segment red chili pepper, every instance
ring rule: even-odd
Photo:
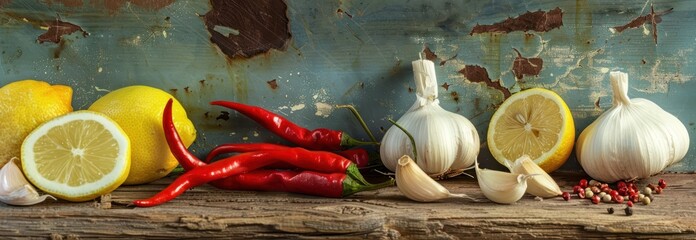
[[[368,185],[367,186],[360,183],[343,173],[319,173],[311,171],[298,171],[260,169],[232,176],[212,182],[210,183],[218,188],[230,190],[242,190],[265,191],[288,192],[327,197],[338,198],[348,196],[361,191],[375,190],[384,187],[393,185],[393,181],[388,181],[380,184]]]
[[[378,144],[376,143],[364,142],[356,140],[344,132],[341,131],[322,128],[311,130],[303,128],[281,116],[263,108],[229,101],[214,101],[210,104],[226,107],[235,110],[252,119],[266,128],[275,134],[301,147],[314,150],[329,150],[333,151],[340,150],[344,147],[363,145]]]
[[[165,137],[172,153],[183,167],[188,170],[162,191],[149,199],[133,201],[135,205],[141,207],[155,206],[171,200],[190,188],[213,181],[226,178],[237,174],[252,171],[274,163],[282,161],[300,168],[327,173],[341,173],[367,186],[372,186],[362,176],[355,165],[347,159],[329,152],[314,152],[299,148],[291,148],[281,151],[249,152],[227,158],[207,165],[188,151],[181,141],[171,119],[172,99],[166,105],[163,115],[163,122]]]
[[[230,144],[226,144],[220,145],[211,150],[207,156],[205,162],[209,162],[217,156],[221,154],[237,152],[235,153],[240,153],[258,151],[268,151],[285,150],[290,148],[286,146],[268,143],[234,143]],[[348,159],[357,164],[358,168],[368,167],[370,159],[369,153],[365,149],[359,148],[355,148],[336,152],[335,153]],[[279,166],[275,168],[289,168],[286,166]]]

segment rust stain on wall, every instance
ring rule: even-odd
[[[265,53],[272,49],[285,50],[291,37],[289,29],[289,20],[287,16],[287,6],[285,1],[262,0],[211,0],[212,9],[203,16],[206,27],[211,36],[210,40],[226,55],[232,59],[240,57],[247,58],[260,54]],[[228,30],[220,33],[220,29]]]
[[[530,76],[538,76],[543,67],[543,59],[539,58],[528,58],[522,57],[521,53],[517,49],[513,48],[513,50],[517,53],[517,57],[514,59],[512,70],[515,76],[518,80],[522,79],[525,75]]]
[[[446,90],[444,91],[448,91],[450,86],[452,86],[446,82],[445,82],[440,86],[442,87]]]
[[[642,26],[646,23],[651,23],[652,26],[652,30],[654,41],[657,45],[657,24],[663,21],[662,20],[661,16],[668,14],[672,12],[673,8],[660,12],[656,13],[653,6],[651,4],[651,11],[649,14],[637,17],[630,22],[624,25],[620,26],[613,27],[614,31],[621,32],[630,28],[637,28]]]
[[[509,18],[501,22],[495,23],[491,25],[480,25],[478,24],[471,30],[470,35],[482,33],[509,33],[515,31],[528,31],[547,32],[553,29],[563,27],[563,18],[562,20],[563,13],[559,6],[547,12],[540,10],[533,12],[527,12],[515,18]]]
[[[344,14],[350,18],[353,18],[353,16],[349,13],[345,11],[340,8],[338,9],[337,9],[336,13],[342,16]]]
[[[69,35],[78,31],[82,32],[83,37],[90,35],[79,26],[71,23],[58,20],[56,20],[46,24],[42,24],[42,27],[47,27],[48,29],[45,33],[38,36],[37,41],[40,43],[48,42],[59,43],[64,35]]]
[[[423,54],[424,54],[426,59],[431,61],[436,62],[438,58],[438,56],[427,46],[425,46],[423,50]]]
[[[276,79],[272,79],[274,80],[267,81],[268,86],[273,90],[276,90],[279,86]]]
[[[480,66],[476,65],[467,65],[458,72],[462,74],[471,82],[484,83],[489,87],[499,90],[503,95],[505,100],[506,99],[511,96],[510,90],[506,88],[501,85],[500,80],[496,81],[491,80],[488,73],[486,69]]]

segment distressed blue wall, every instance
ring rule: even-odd
[[[194,149],[201,154],[223,142],[282,141],[242,116],[233,113],[228,121],[216,119],[222,109],[209,106],[208,101],[221,99],[241,101],[266,107],[310,128],[325,127],[343,129],[357,137],[366,137],[350,114],[343,109],[317,113],[317,104],[354,104],[362,113],[373,131],[382,136],[381,127],[388,127],[387,117],[398,118],[412,103],[414,97],[408,88],[414,88],[410,63],[426,45],[442,60],[457,56],[436,69],[440,81],[450,85],[449,89],[440,88],[442,106],[465,116],[475,124],[481,136],[485,138],[489,119],[503,97],[501,91],[467,79],[458,71],[466,65],[478,65],[487,69],[492,80],[500,79],[502,86],[514,93],[522,88],[544,87],[558,92],[572,109],[578,133],[612,104],[608,79],[608,70],[620,69],[630,74],[630,96],[650,99],[684,122],[693,141],[696,136],[696,113],[693,109],[695,83],[696,4],[690,1],[525,1],[394,1],[303,1],[291,0],[287,2],[292,37],[285,51],[274,50],[248,59],[228,59],[213,43],[201,17],[212,8],[207,1],[176,1],[159,9],[149,9],[127,2],[121,8],[108,10],[88,0],[81,6],[67,6],[57,1],[5,1],[0,2],[0,85],[28,78],[69,85],[74,88],[74,108],[83,109],[108,91],[135,84],[149,85],[172,92],[186,107],[199,132]],[[541,10],[548,11],[557,7],[563,10],[563,27],[545,32],[513,32],[505,34],[468,34],[477,23],[490,24],[531,11]],[[63,45],[37,42],[37,37],[45,32],[36,22],[54,20],[57,15],[61,20],[81,26],[89,35],[72,34],[63,38]],[[610,32],[610,27],[622,25],[650,12],[650,3],[659,11],[674,8],[658,25],[658,44],[653,41],[651,25],[616,33]],[[538,76],[525,76],[523,81],[516,81],[511,65],[517,55],[512,48],[518,49],[523,56],[543,58],[544,67]],[[670,168],[675,171],[688,172],[696,170],[696,145],[692,144],[686,159]],[[480,158],[486,167],[497,165],[484,150]],[[563,169],[581,169],[572,158]],[[278,89],[271,89],[267,82],[276,79]]]

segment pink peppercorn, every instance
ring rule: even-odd
[[[663,179],[659,179],[658,184],[659,187],[663,189],[666,188],[667,185],[665,180]]]
[[[564,192],[563,191],[562,196],[565,201],[569,201],[571,196],[570,195],[568,192]]]
[[[591,199],[592,203],[595,204],[599,204],[601,197],[600,199],[599,195],[594,195]]]
[[[581,179],[579,182],[579,186],[583,188],[583,189],[587,187],[588,187],[588,180],[584,179]]]

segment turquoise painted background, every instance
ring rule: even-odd
[[[239,142],[282,141],[244,117],[233,113],[228,121],[217,119],[223,109],[207,105],[212,100],[234,100],[266,107],[310,128],[326,127],[341,129],[359,138],[367,138],[348,110],[325,109],[325,104],[355,104],[379,139],[388,125],[387,118],[398,118],[415,100],[409,89],[415,89],[410,64],[426,46],[442,60],[451,59],[437,69],[439,82],[448,84],[449,88],[439,88],[442,107],[467,117],[475,124],[484,142],[489,118],[503,98],[501,91],[467,79],[459,72],[466,64],[485,67],[493,81],[500,79],[502,86],[514,93],[523,88],[542,87],[557,91],[572,109],[578,134],[603,111],[612,105],[607,71],[617,69],[628,72],[630,81],[629,96],[650,99],[680,119],[687,127],[693,143],[696,137],[695,82],[696,3],[689,1],[496,1],[413,1],[394,0],[372,1],[287,1],[287,16],[292,37],[285,50],[273,50],[255,57],[230,59],[213,43],[201,16],[212,9],[209,1],[149,1],[165,3],[160,6],[143,7],[142,1],[114,1],[122,4],[107,8],[104,1],[21,1],[0,0],[0,85],[28,78],[69,85],[74,88],[73,108],[84,109],[108,91],[135,84],[149,85],[173,93],[187,109],[198,130],[198,138],[192,148],[201,155],[218,144],[234,141]],[[491,24],[531,11],[548,11],[557,7],[563,10],[563,26],[546,32],[526,32],[468,34],[476,24]],[[78,33],[64,36],[61,44],[37,42],[37,37],[47,31],[37,23],[58,19],[83,27],[90,34],[85,37]],[[638,17],[650,13],[651,3],[657,12],[675,8],[657,25],[658,44],[654,43],[651,24],[617,33],[610,32],[611,27],[623,25]],[[539,76],[525,76],[520,82],[515,79],[512,68],[516,55],[514,47],[525,57],[543,58],[544,64]],[[669,169],[688,173],[696,170],[696,145],[692,144],[685,159]],[[486,167],[497,165],[484,148],[480,157]],[[562,168],[568,170],[581,169],[574,158]],[[275,79],[278,87],[272,90],[268,82]]]

